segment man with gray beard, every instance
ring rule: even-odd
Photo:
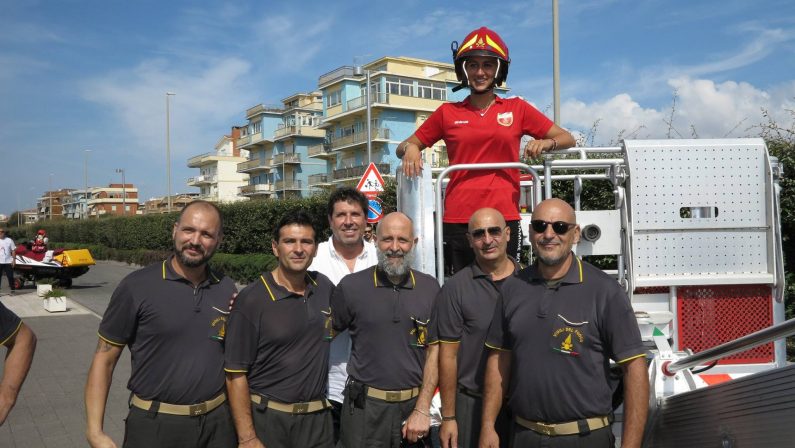
[[[404,440],[413,443],[428,436],[430,424],[430,403],[437,384],[437,367],[438,345],[429,345],[427,332],[434,301],[439,290],[438,282],[432,277],[412,269],[413,247],[417,241],[411,220],[404,214],[395,212],[386,216],[377,228],[377,266],[344,277],[337,286],[331,299],[333,327],[335,331],[349,331],[352,342],[351,356],[347,368],[349,377],[345,392],[341,415],[340,446],[349,448],[367,446],[394,448],[403,447]]]

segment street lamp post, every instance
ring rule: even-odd
[[[87,187],[88,183],[87,164],[88,154],[92,151],[89,149],[85,149],[84,152],[84,194],[83,215],[83,219],[88,219],[88,189]]]
[[[372,160],[372,141],[371,118],[371,102],[370,93],[371,73],[369,69],[363,69],[363,67],[357,65],[355,68],[355,74],[361,76],[363,70],[364,72],[366,83],[365,90],[366,112],[366,121],[367,155],[368,167]]]
[[[560,124],[560,70],[559,47],[559,17],[558,0],[552,0],[553,14],[553,22],[552,26],[553,32],[553,97],[554,123],[559,126]]]
[[[122,204],[123,206],[122,211],[122,215],[126,215],[126,187],[125,170],[120,168],[117,168],[119,169],[115,169],[116,173],[121,173],[122,177]]]
[[[49,196],[49,219],[52,220],[53,218],[53,210],[52,179],[53,173],[49,173],[49,190],[48,194]]]
[[[167,208],[168,212],[172,211],[171,182],[171,172],[170,149],[170,110],[169,97],[174,95],[176,93],[166,92],[166,151],[167,173],[167,181],[168,185],[167,192]]]

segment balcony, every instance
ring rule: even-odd
[[[319,129],[309,126],[296,126],[285,126],[278,129],[274,132],[274,140],[276,140],[290,136],[297,136],[316,137],[320,138],[325,137],[325,130]]]
[[[211,194],[201,195],[201,193],[198,197],[199,200],[203,200],[211,202],[218,202],[219,198],[218,194]]]
[[[307,152],[309,157],[319,158],[324,159],[335,159],[337,154],[332,152],[329,145],[324,143],[324,144],[313,145],[308,147]]]
[[[335,81],[346,77],[351,78],[355,77],[354,67],[350,66],[343,66],[338,68],[320,76],[318,82],[318,86],[323,86],[330,83]]]
[[[192,168],[196,168],[206,164],[214,161],[218,161],[218,156],[216,152],[209,152],[197,156],[191,157],[188,161],[188,167]]]
[[[248,135],[240,138],[236,140],[236,145],[238,148],[243,149],[257,145],[265,142],[269,142],[270,140],[264,138],[262,132],[257,133]]]
[[[365,96],[361,96],[347,101],[347,107],[346,111],[350,112],[356,109],[361,108],[366,106],[366,101]],[[389,98],[389,93],[379,92],[381,93],[377,93],[371,94],[370,100],[370,104],[381,103],[388,104]]]
[[[301,162],[300,158],[300,154],[296,153],[279,153],[274,155],[272,161],[271,165],[274,166],[283,164],[300,164]]]
[[[308,185],[311,187],[323,187],[332,185],[329,178],[331,177],[327,174],[315,174],[308,176]]]
[[[360,179],[369,165],[367,164],[347,168],[335,169],[333,172],[333,182],[342,182],[351,180]],[[375,165],[382,175],[390,174],[390,165],[387,163],[379,163]]]
[[[238,163],[236,172],[241,173],[250,173],[260,171],[265,171],[271,169],[271,159],[254,159],[244,162]]]
[[[188,179],[187,184],[189,186],[197,186],[211,184],[217,181],[217,175],[199,175],[201,176],[192,177]]]
[[[332,152],[334,151],[361,144],[366,144],[367,140],[367,134],[365,130],[341,137],[332,138],[330,143]],[[375,128],[371,130],[372,136],[372,140],[390,140],[390,130],[387,128]]]
[[[273,184],[255,184],[253,185],[249,185],[238,187],[238,194],[246,196],[267,195],[273,194]]]
[[[302,183],[300,180],[289,179],[285,180],[279,180],[275,182],[275,191],[286,190],[300,190],[302,187]]]

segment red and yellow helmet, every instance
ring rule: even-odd
[[[498,59],[499,69],[496,75],[494,83],[497,86],[501,85],[506,79],[510,62],[508,47],[499,35],[492,30],[486,27],[481,27],[467,35],[460,46],[456,40],[451,45],[457,78],[462,84],[456,88],[459,89],[468,86],[468,81],[463,66],[465,59],[469,56],[481,56],[494,57]]]

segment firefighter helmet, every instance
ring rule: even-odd
[[[483,56],[494,57],[498,59],[498,70],[495,76],[494,85],[499,86],[506,80],[510,61],[508,47],[497,33],[486,27],[481,27],[467,35],[461,45],[455,40],[451,45],[456,75],[461,84],[456,90],[468,86],[468,81],[463,65],[465,60],[468,56]]]

